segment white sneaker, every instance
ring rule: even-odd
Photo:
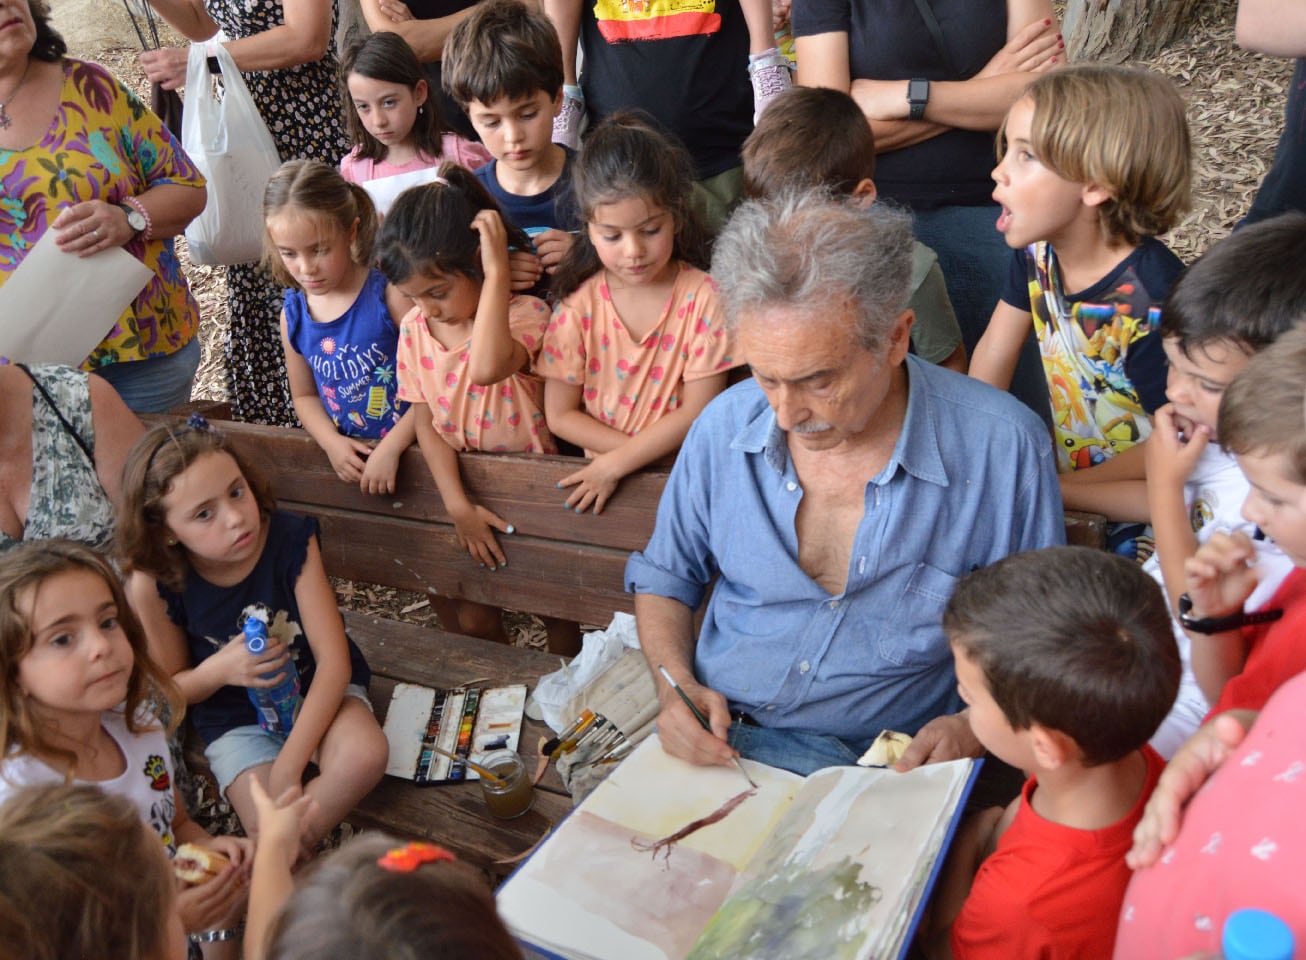
[[[765,54],[759,55],[759,59],[750,61],[748,68],[754,96],[754,120],[755,124],[768,104],[777,96],[793,86],[791,67],[787,58],[776,49]]]
[[[564,93],[561,109],[553,119],[552,134],[552,141],[574,151],[579,150],[580,130],[585,114],[585,106],[583,100]]]

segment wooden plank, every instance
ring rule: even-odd
[[[571,798],[537,789],[532,809],[514,820],[496,820],[487,811],[477,783],[421,788],[387,777],[346,818],[354,826],[369,829],[379,829],[404,838],[430,840],[448,848],[461,858],[497,876],[506,876],[514,865],[495,865],[494,861],[516,857],[530,849],[572,810]]]
[[[631,550],[643,549],[652,531],[657,507],[669,470],[659,468],[641,471],[625,479],[601,516],[577,515],[563,508],[565,495],[556,484],[584,464],[577,458],[507,454],[463,453],[460,457],[465,488],[473,497],[514,525],[519,532],[533,536]],[[397,494],[384,497],[363,495],[355,485],[341,482],[312,438],[305,431],[224,421],[218,425],[243,457],[269,481],[278,498],[372,514],[453,525],[428,469],[416,446],[403,454],[397,476]],[[146,422],[157,422],[161,417],[146,417]]]
[[[367,658],[374,674],[432,686],[454,686],[481,679],[493,685],[527,683],[532,686],[544,675],[557,670],[563,661],[558,656],[526,648],[490,643],[483,640],[437,629],[355,612],[343,612],[347,630]]]
[[[332,575],[486,603],[586,623],[607,625],[614,611],[633,611],[633,597],[624,592],[624,567],[629,555],[626,551],[546,540],[517,534],[498,538],[509,563],[494,573],[478,567],[458,544],[452,527],[430,526],[428,531],[415,531],[411,522],[287,502],[288,507],[314,513],[322,523],[322,549],[325,566]]]
[[[1065,518],[1066,540],[1068,544],[1092,547],[1098,549],[1105,549],[1106,545],[1107,518],[1101,514],[1069,510],[1065,510]]]

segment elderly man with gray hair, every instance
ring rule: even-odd
[[[908,215],[878,206],[859,211],[816,192],[740,206],[715,245],[712,267],[736,344],[754,377],[714,399],[691,427],[666,487],[650,544],[630,558],[625,579],[635,597],[639,634],[660,694],[659,736],[666,751],[699,764],[725,764],[740,755],[805,774],[823,766],[852,763],[883,728],[916,735],[899,768],[982,753],[961,708],[942,612],[958,577],[1010,554],[1063,543],[1065,526],[1047,429],[1027,407],[989,386],[909,356],[912,229]],[[656,670],[663,665],[711,723],[707,732]],[[716,579],[697,640],[693,616]]]

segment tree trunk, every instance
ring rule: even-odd
[[[1070,62],[1096,61],[1117,63],[1154,57],[1168,44],[1182,36],[1195,19],[1203,0],[1067,0],[1062,29]]]

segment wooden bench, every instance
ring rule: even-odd
[[[460,456],[464,483],[470,495],[513,524],[517,532],[498,537],[509,563],[494,574],[477,567],[462,548],[420,452],[414,447],[401,460],[394,497],[367,496],[339,479],[307,432],[230,422],[222,405],[197,405],[271,484],[281,507],[317,516],[322,526],[322,551],[328,574],[350,580],[470,600],[537,614],[606,626],[615,611],[633,611],[633,600],[624,590],[624,567],[630,552],[647,544],[668,470],[647,470],[626,479],[600,517],[565,510],[558,481],[576,469],[577,460],[561,457],[469,453]],[[348,819],[356,825],[439,842],[493,873],[504,872],[495,862],[524,852],[571,808],[570,799],[553,769],[538,787],[533,809],[515,821],[498,821],[487,815],[476,783],[420,788],[387,776]],[[502,645],[381,617],[346,612],[346,625],[373,668],[372,699],[382,723],[395,683],[412,682],[437,687],[534,683],[560,666],[559,658],[539,651]],[[1071,542],[1102,547],[1106,521],[1096,514],[1067,514],[1067,534]],[[523,755],[533,754],[540,737],[550,735],[545,725],[528,720],[520,743]]]

